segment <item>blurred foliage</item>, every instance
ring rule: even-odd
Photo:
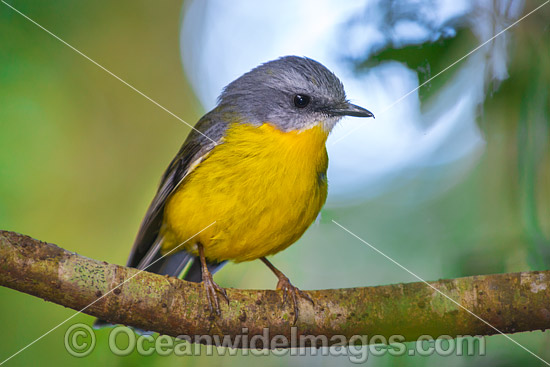
[[[0,228],[21,232],[97,259],[123,264],[141,219],[153,194],[160,175],[190,129],[13,11],[0,4]],[[372,285],[416,280],[329,223],[333,217],[426,279],[548,268],[550,264],[550,154],[549,142],[550,80],[550,5],[511,30],[509,78],[493,91],[480,112],[479,122],[488,145],[480,163],[464,181],[435,200],[415,206],[387,204],[386,196],[360,206],[325,211],[320,222],[311,228],[299,244],[276,256],[274,262],[304,289]],[[189,89],[181,68],[178,42],[181,2],[118,1],[62,2],[12,1],[18,9],[193,125],[203,111]],[[0,318],[4,331],[0,339],[0,360],[10,355],[74,313],[3,287],[0,291]],[[62,346],[67,323],[10,361],[6,366],[31,365],[39,361],[52,365],[211,365],[211,358],[141,357],[135,353],[127,357],[115,357],[106,349],[108,330],[98,331],[97,351],[82,360],[70,356]],[[379,50],[373,58],[360,63],[361,69],[385,60],[398,60],[418,71],[421,83],[478,45],[468,28],[459,26],[456,35],[434,43]],[[368,359],[371,365],[424,365],[450,363],[457,365],[541,365],[535,359],[500,336],[487,338],[487,357],[384,357]],[[216,277],[222,286],[260,288],[274,287],[276,281],[259,262],[228,266]],[[349,364],[348,358],[274,357],[261,360],[268,365],[293,364]],[[518,335],[513,338],[549,360],[548,333],[538,332]],[[220,357],[216,362],[230,365],[257,364],[257,357]],[[421,91],[422,99],[449,79],[454,71],[450,70]],[[422,188],[413,184],[394,195],[411,195]],[[72,321],[92,322],[90,316],[78,315]],[[540,3],[529,0],[524,9],[533,9]]]
[[[478,45],[479,41],[472,33],[469,28],[466,27],[457,29],[454,35],[443,36],[432,42],[427,42],[417,45],[410,45],[397,48],[385,48],[373,54],[366,60],[364,60],[357,65],[357,71],[377,66],[381,63],[391,60],[401,62],[411,69],[417,71],[420,84],[424,83],[436,73],[442,70],[449,65],[449,60],[457,60],[469,52]],[[419,95],[421,100],[430,95],[430,91],[436,90],[451,80],[458,68],[452,68],[423,86],[419,91]]]

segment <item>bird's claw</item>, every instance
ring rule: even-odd
[[[229,299],[226,290],[213,281],[213,279],[211,275],[204,277],[203,282],[209,307],[211,314],[216,313],[217,315],[221,315],[221,311],[219,306],[219,302],[217,293],[220,293],[227,302],[229,306]]]
[[[280,277],[276,289],[283,291],[283,300],[282,305],[286,304],[289,294],[293,302],[294,317],[293,324],[296,324],[299,315],[298,300],[298,296],[302,297],[310,302],[314,305],[314,302],[310,296],[296,287],[292,285],[287,277]]]

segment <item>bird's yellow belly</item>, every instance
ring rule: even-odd
[[[165,209],[161,234],[164,238],[162,249],[166,252],[195,235],[191,240],[180,247],[196,254],[196,243],[200,242],[204,247],[206,257],[212,261],[231,260],[238,262],[252,260],[281,251],[297,240],[315,219],[325,201],[327,192],[326,172],[328,161],[325,146],[327,133],[319,126],[299,132],[284,133],[267,123],[258,127],[242,124],[234,124],[228,129],[224,142],[215,147],[210,153],[183,181],[167,201]]]

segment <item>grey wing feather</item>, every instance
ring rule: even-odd
[[[204,116],[196,125],[195,130],[191,132],[163,175],[157,192],[148,209],[142,221],[126,266],[144,268],[159,258],[158,245],[158,237],[162,222],[164,207],[167,199],[180,183],[191,171],[195,163],[205,158],[212,149],[220,142],[227,127],[227,122],[217,119],[217,115],[214,111]],[[155,272],[157,267],[151,266],[146,270]]]
[[[191,281],[201,282],[201,273],[199,262],[194,261],[194,256],[183,251],[177,252],[165,257],[161,257],[160,250],[162,239],[158,236],[162,223],[164,208],[167,199],[180,183],[191,171],[195,162],[205,158],[212,149],[221,141],[227,126],[225,122],[211,118],[216,116],[211,113],[204,116],[194,127],[208,137],[203,136],[195,130],[192,131],[163,175],[158,190],[143,219],[131,252],[127,262],[127,266],[161,274],[165,274],[177,277],[191,260],[191,264],[185,278]],[[96,319],[93,327],[97,329],[113,325],[107,321]],[[219,263],[207,263],[207,267],[212,273],[223,266],[225,262]]]
[[[203,117],[194,127],[204,135],[195,130],[191,132],[176,156],[172,161],[163,175],[158,190],[143,219],[127,262],[127,266],[167,275],[178,276],[187,264],[192,261],[185,278],[200,283],[200,267],[193,256],[183,251],[172,254],[166,257],[161,257],[160,252],[161,240],[159,233],[162,223],[164,208],[167,199],[180,183],[190,172],[194,163],[204,158],[221,141],[228,124],[216,118],[216,113],[211,112]],[[94,329],[111,326],[108,321],[96,319],[94,323]],[[207,265],[212,273],[223,266],[225,262],[220,263],[208,263]]]

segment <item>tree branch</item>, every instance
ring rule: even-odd
[[[430,335],[435,338],[441,335],[490,335],[498,332],[422,282],[358,288],[307,291],[316,305],[300,299],[300,316],[294,331],[290,330],[293,316],[291,307],[281,305],[282,295],[279,291],[227,289],[230,305],[222,303],[222,315],[214,317],[210,315],[202,285],[94,260],[14,232],[0,231],[0,284],[112,322],[133,326],[173,336],[186,335],[229,335],[233,337],[243,333],[243,328],[248,328],[247,336],[262,335],[263,328],[269,327],[270,335],[283,335],[289,340],[297,335],[323,335],[330,339],[337,334],[349,338],[354,335],[381,335],[388,338],[392,335],[402,335],[406,341],[416,340],[420,335]],[[550,328],[550,271],[477,276],[431,282],[432,285],[502,332],[509,333]]]

